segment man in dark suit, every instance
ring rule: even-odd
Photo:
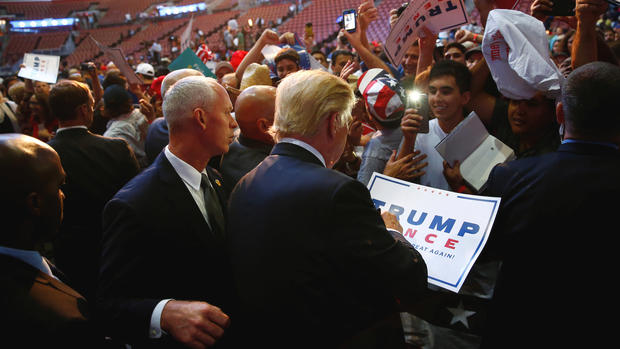
[[[617,246],[618,238],[614,219],[617,215],[617,206],[609,203],[620,195],[620,159],[618,148],[620,141],[620,101],[617,96],[620,86],[620,67],[606,63],[594,62],[580,67],[571,73],[563,86],[561,100],[556,109],[558,122],[564,127],[564,141],[555,152],[498,166],[491,172],[485,194],[502,197],[501,206],[487,246],[487,253],[497,253],[503,262],[496,286],[488,323],[490,327],[483,339],[483,348],[540,347],[602,347],[614,339],[615,330],[602,314],[615,311],[609,302],[616,297],[614,288],[606,284],[594,285],[610,277],[608,267],[616,263],[615,254],[609,251]]]
[[[87,128],[93,120],[94,100],[87,85],[73,80],[63,80],[56,84],[50,93],[49,100],[51,113],[59,120],[59,128],[55,137],[47,143],[59,154],[67,179],[63,186],[63,191],[67,196],[65,203],[65,213],[58,237],[54,243],[54,254],[55,262],[73,282],[75,286],[87,299],[92,300],[96,290],[101,236],[101,219],[104,206],[124,184],[139,172],[138,163],[131,149],[125,141],[121,139],[104,137],[90,133]]]
[[[104,344],[103,335],[99,336],[90,320],[89,305],[85,298],[64,282],[64,276],[41,254],[42,244],[49,241],[56,234],[62,218],[64,195],[60,187],[66,178],[59,157],[51,147],[34,138],[19,134],[2,134],[0,138],[0,214],[3,226],[0,235],[0,306],[2,313],[0,320],[0,334],[4,344],[22,348],[54,347],[63,348],[95,348]]]
[[[426,266],[422,258],[401,235],[402,228],[393,215],[384,214],[384,220],[374,207],[367,189],[359,182],[331,168],[343,152],[354,102],[353,92],[345,81],[327,72],[303,71],[286,76],[277,88],[276,113],[273,129],[278,141],[269,157],[241,179],[232,193],[229,205],[229,246],[236,289],[239,299],[239,315],[234,320],[242,336],[238,345],[249,344],[274,348],[337,347],[345,345],[358,348],[371,347],[393,347],[394,343],[405,344],[398,314],[401,306],[413,303],[426,287]]]
[[[229,274],[223,249],[225,228],[223,205],[227,199],[219,175],[207,166],[209,159],[227,151],[237,124],[231,116],[232,106],[225,89],[213,79],[202,76],[190,76],[177,81],[164,96],[163,113],[169,127],[170,142],[150,166],[124,186],[105,207],[103,217],[103,242],[98,293],[98,307],[104,327],[111,331],[113,338],[120,338],[136,347],[143,345],[177,346],[183,344],[194,347],[211,346],[223,335],[228,323],[230,289]]]
[[[264,85],[256,85],[245,88],[236,99],[235,108],[235,119],[239,125],[240,131],[236,141],[232,143],[229,150],[223,157],[220,169],[223,177],[226,188],[230,191],[239,180],[269,155],[274,144],[273,137],[269,134],[269,130],[272,125],[275,111],[275,101],[276,87]]]

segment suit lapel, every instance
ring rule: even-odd
[[[63,282],[51,276],[39,271],[34,281],[42,284],[46,284],[66,294],[76,298],[85,298],[72,288],[67,285]]]
[[[167,159],[163,150],[157,158],[154,165],[157,169],[161,180],[163,183],[162,190],[171,205],[167,209],[181,222],[185,223],[189,230],[196,235],[202,240],[209,243],[213,235],[213,233],[204,218],[192,196],[188,190],[184,182],[176,172],[173,167]],[[189,213],[183,217],[176,215],[177,212]]]

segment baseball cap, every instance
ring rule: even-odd
[[[154,69],[152,65],[148,63],[141,63],[137,66],[136,71],[136,73],[141,74],[150,78],[154,78]]]
[[[379,124],[390,128],[394,128],[400,125],[400,121],[404,114],[406,103],[406,93],[397,80],[382,69],[374,68],[366,71],[359,77],[357,85],[358,89],[365,101],[368,111]]]

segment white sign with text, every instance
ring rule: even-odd
[[[454,292],[458,292],[487,241],[500,204],[500,198],[463,194],[424,186],[400,180],[380,174],[374,173],[369,182],[368,187],[375,206],[382,210],[391,212],[397,216],[402,227],[404,236],[422,256],[427,266],[429,283]]]

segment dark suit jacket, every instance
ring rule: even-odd
[[[48,142],[58,153],[67,177],[66,182],[61,188],[65,194],[64,215],[59,234],[54,244],[54,260],[78,290],[91,301],[94,295],[98,270],[98,258],[100,251],[101,229],[101,219],[104,206],[122,186],[138,173],[139,167],[132,150],[124,140],[96,135],[82,128],[75,128],[58,132],[56,136]]]
[[[231,144],[227,153],[223,156],[220,171],[224,179],[224,184],[229,192],[243,176],[249,172],[270,154],[272,146],[246,137],[240,134],[237,140]]]
[[[596,283],[610,276],[608,267],[618,262],[607,248],[616,250],[618,230],[614,219],[618,214],[617,205],[613,204],[620,193],[620,157],[617,149],[591,144],[562,144],[556,152],[515,161],[497,167],[490,173],[486,195],[501,196],[501,206],[487,245],[488,253],[496,254],[503,262],[494,295],[487,334],[483,338],[483,348],[534,347],[601,347],[595,343],[616,331],[607,331],[608,321],[603,320],[604,311],[614,311],[608,302],[616,296],[609,286]]]
[[[90,315],[87,301],[76,291],[64,283],[15,258],[0,254],[0,308],[2,312],[0,319],[0,333],[3,342],[21,348],[97,348],[102,346],[104,342],[104,336],[97,333],[96,328],[89,319]]]
[[[266,347],[336,347],[352,341],[352,337],[384,319],[397,314],[397,299],[404,303],[413,301],[426,287],[426,265],[418,253],[410,246],[396,240],[387,230],[372,202],[368,191],[361,183],[341,173],[324,167],[316,157],[306,150],[293,144],[279,143],[274,148],[271,155],[239,182],[231,195],[229,206],[229,247],[236,289],[239,299],[239,315],[233,320],[240,327],[241,339]],[[352,347],[389,347],[392,342],[404,343],[399,320],[397,326],[376,336],[364,336],[364,341],[356,341]]]
[[[186,186],[162,152],[153,164],[125,185],[105,207],[103,217],[103,242],[98,293],[98,309],[106,328],[115,336],[126,340],[135,345],[146,344],[152,311],[160,300],[170,298],[181,300],[200,300],[219,307],[226,313],[229,309],[227,300],[230,295],[229,271],[225,263],[223,247],[224,232],[212,232]],[[224,208],[227,196],[221,185],[221,177],[214,171],[207,167],[208,174]],[[165,344],[169,338],[154,340],[150,344]]]
[[[149,126],[145,141],[145,152],[150,165],[169,142],[169,134],[167,124],[164,118],[161,117],[154,120]]]

